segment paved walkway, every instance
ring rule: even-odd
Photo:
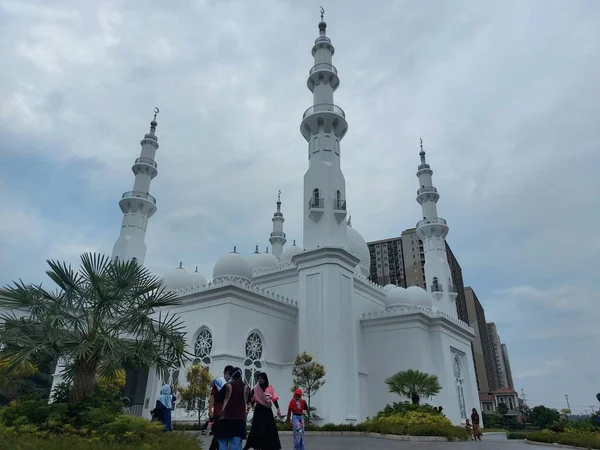
[[[556,447],[547,447],[533,446],[520,441],[509,441],[492,436],[481,442],[415,442],[399,441],[363,436],[307,436],[306,443],[306,450],[424,450],[519,450],[542,450]],[[284,450],[293,450],[292,436],[282,435],[280,437]],[[212,437],[203,436],[204,449],[207,450]]]

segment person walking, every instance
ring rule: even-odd
[[[231,378],[231,373],[234,368],[230,364],[224,368],[223,377],[218,377],[213,380],[209,401],[209,420],[212,419],[213,423],[211,430],[213,438],[209,447],[209,450],[218,450],[219,446],[217,435],[217,431],[219,426],[220,414],[221,416],[224,400],[224,395],[220,395],[222,390],[226,384]]]
[[[152,417],[164,424],[165,431],[172,431],[172,418],[171,413],[173,405],[177,398],[172,393],[171,386],[165,384],[161,389],[154,408],[151,412]]]
[[[242,372],[240,368],[236,366],[231,373],[231,380],[227,382],[221,392],[224,397],[223,405],[220,417],[218,428],[215,434],[219,443],[219,450],[242,450],[242,440],[246,438],[246,429],[247,405],[250,394],[250,388],[242,379]]]
[[[304,438],[305,434],[304,421],[304,411],[308,411],[308,406],[306,402],[302,397],[303,393],[299,388],[294,391],[294,395],[288,406],[286,421],[287,426],[290,427],[290,418],[292,419],[291,424],[293,428],[294,444],[294,450],[305,450],[305,445]]]
[[[254,414],[252,420],[252,424],[244,450],[252,448],[256,450],[281,450],[281,446],[276,423],[272,411],[272,406],[275,404],[277,415],[281,417],[277,396],[274,389],[269,383],[268,376],[263,372],[258,375],[258,382],[248,397],[250,403],[254,405]]]
[[[472,408],[471,420],[473,428],[473,436],[475,440],[477,440],[481,441],[481,437],[482,435],[480,425],[480,417],[476,409],[477,408]]]

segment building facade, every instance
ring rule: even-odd
[[[507,382],[508,386],[507,387],[512,390],[515,390],[514,385],[511,368],[510,363],[509,356],[506,344],[502,343],[501,346],[502,356],[506,373]]]
[[[508,374],[505,361],[508,361],[508,355],[504,356],[502,349],[502,343],[495,324],[494,322],[488,322],[487,325],[489,338],[490,338],[494,361],[494,371],[495,369],[498,385],[498,389],[504,388],[510,390]]]
[[[427,290],[428,288],[425,275],[425,252],[422,241],[416,233],[416,228],[411,228],[403,231],[400,237],[368,242],[371,257],[370,268],[370,280],[382,286],[393,284],[404,287],[417,286]],[[464,291],[464,284],[461,267],[447,242],[445,242],[447,260],[450,267],[452,286],[457,290],[456,307],[459,320],[469,324],[469,319]]]
[[[469,320],[469,324],[475,331],[476,336],[473,343],[475,367],[478,381],[479,392],[491,392],[497,390],[499,386],[497,379],[497,373],[495,367],[494,352],[488,331],[487,323],[484,309],[472,288],[467,285],[464,290]]]

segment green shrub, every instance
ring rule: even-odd
[[[134,444],[150,443],[157,442],[159,437],[164,434],[164,427],[162,423],[151,422],[146,419],[140,417],[125,415],[119,415],[112,421],[101,426],[98,430],[97,436],[108,441],[114,441],[123,443]]]
[[[143,444],[126,442],[111,441],[98,437],[88,438],[72,435],[41,435],[29,429],[26,432],[24,427],[17,430],[0,426],[0,449],[6,450],[100,450],[201,450],[200,443],[192,437],[176,433],[162,433],[157,435],[155,440]]]
[[[520,431],[510,431],[506,433],[507,439],[512,440],[523,440],[529,438],[527,437],[531,434],[530,432]]]
[[[552,443],[600,450],[600,436],[592,434],[582,434],[569,432],[561,433],[554,433],[548,430],[544,430],[542,431],[534,432],[528,435],[527,439],[533,441],[547,443]]]
[[[414,412],[420,412],[430,414],[440,414],[433,406],[426,404],[421,405],[419,404],[414,404],[407,402],[395,402],[391,405],[386,405],[383,410],[382,410],[377,413],[377,417],[388,416],[402,414],[413,411]]]

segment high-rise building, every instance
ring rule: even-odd
[[[386,285],[391,284],[399,286],[406,287],[404,258],[402,238],[392,238],[369,243],[370,259],[370,279],[375,280],[382,285]]]
[[[403,287],[418,286],[428,290],[425,274],[425,254],[422,240],[418,236],[414,227],[402,232],[400,237],[391,238],[368,243],[371,256],[370,279],[380,285],[394,284]],[[451,273],[452,285],[457,290],[456,305],[458,318],[464,322],[469,323],[464,291],[464,285],[461,268],[448,243],[445,243],[447,258]]]
[[[503,360],[506,372],[506,375],[508,384],[507,388],[514,390],[514,384],[510,364],[507,347],[506,344],[502,343],[501,346]]]
[[[487,323],[488,332],[494,353],[495,371],[497,375],[498,383],[498,389],[503,388],[510,388],[508,373],[505,362],[508,361],[508,355],[504,356],[502,348],[502,344],[495,324],[494,322]]]
[[[484,309],[472,288],[467,286],[464,290],[469,321],[469,325],[474,329],[476,335],[473,344],[474,359],[477,379],[480,392],[492,392],[498,389],[498,385],[494,353],[488,330]]]

